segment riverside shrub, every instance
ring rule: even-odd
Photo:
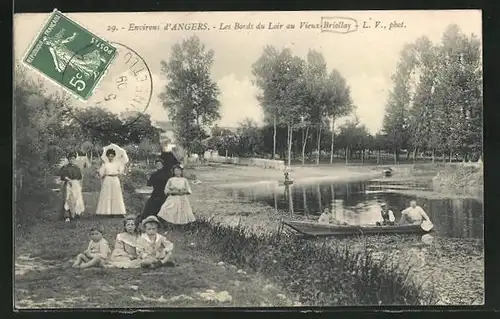
[[[408,281],[408,273],[402,273],[395,264],[374,261],[368,251],[352,253],[344,246],[335,247],[319,246],[316,242],[277,232],[255,234],[240,226],[233,227],[198,219],[186,229],[198,246],[227,262],[259,272],[273,278],[299,297],[303,304],[320,306],[329,305],[415,305],[432,303],[432,300],[424,300],[422,288]]]

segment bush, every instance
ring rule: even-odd
[[[433,179],[433,186],[435,190],[445,193],[449,193],[475,197],[482,198],[484,193],[484,180],[482,167],[476,167],[456,165],[449,165],[442,168]]]
[[[336,305],[391,305],[400,304],[417,305],[433,301],[424,299],[423,292],[421,288],[409,282],[407,273],[401,273],[397,265],[386,262],[379,263],[374,261],[368,251],[352,254],[346,246],[338,247],[319,246],[317,242],[284,234],[280,232],[256,234],[252,233],[240,226],[230,227],[199,219],[188,227],[188,233],[197,240],[197,245],[226,261],[242,267],[247,267],[272,277],[300,297],[302,303],[315,306]]]

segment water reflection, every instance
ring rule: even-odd
[[[329,207],[335,218],[340,221],[352,224],[373,224],[380,219],[380,204],[385,201],[394,213],[397,221],[400,217],[402,208],[408,207],[410,200],[415,198],[399,194],[393,190],[410,189],[420,189],[428,187],[428,183],[403,183],[390,185],[377,182],[360,182],[341,185],[320,184],[310,185],[293,185],[288,192],[285,187],[265,190],[267,191],[233,190],[233,197],[263,202],[278,210],[291,211],[297,214],[313,215],[311,217],[319,216],[324,207]],[[432,199],[416,198],[417,202],[428,214],[435,225],[435,231],[438,236],[469,238],[483,238],[483,207],[482,203],[473,199]]]

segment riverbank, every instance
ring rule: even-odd
[[[396,263],[403,265],[412,265],[413,269],[410,273],[416,282],[422,285],[429,294],[436,292],[439,305],[459,305],[482,304],[484,300],[484,262],[483,241],[446,238],[434,238],[432,245],[423,245],[419,237],[372,236],[363,238],[325,239],[335,247],[347,245],[353,253],[370,249],[378,258],[397,257]],[[256,172],[252,169],[254,175],[249,175],[247,170],[232,166],[224,167],[197,167],[187,170],[187,174],[194,174],[202,183],[192,185],[193,193],[190,199],[194,210],[199,214],[218,222],[231,226],[242,225],[250,231],[257,233],[271,231],[277,231],[282,220],[287,219],[307,219],[307,217],[299,214],[292,216],[287,212],[254,201],[233,197],[225,190],[225,186],[232,183],[239,185],[242,178],[252,182],[262,180],[265,172]],[[407,165],[394,168],[395,172],[394,176],[386,179],[408,180],[412,178],[411,173],[415,174],[416,180],[431,180],[433,175],[439,170],[439,166],[433,165],[419,166]],[[340,176],[359,169],[359,167],[342,167],[337,175],[334,168],[329,168],[329,174]],[[362,172],[370,175],[377,167],[363,167]],[[466,268],[474,271],[464,272]],[[318,172],[322,168],[313,168]]]
[[[67,260],[83,248],[88,239],[85,231],[94,220],[84,220],[72,230],[66,224],[55,220],[54,210],[33,225],[28,232],[16,232],[16,305],[29,308],[44,307],[146,307],[246,306],[251,307],[290,305],[334,305],[365,304],[372,301],[377,294],[383,294],[380,300],[385,304],[403,303],[412,304],[435,303],[447,305],[479,304],[483,303],[484,271],[482,243],[466,242],[455,243],[451,240],[438,238],[429,246],[424,246],[418,237],[401,237],[387,236],[322,239],[318,241],[292,241],[288,230],[279,228],[282,219],[305,219],[305,216],[295,215],[259,203],[230,196],[222,185],[243,180],[254,182],[282,177],[281,171],[269,176],[269,170],[230,166],[204,166],[187,168],[185,174],[190,177],[193,191],[190,201],[199,222],[187,232],[171,232],[169,239],[176,243],[176,262],[188,270],[169,268],[143,276],[139,270],[100,270],[80,272],[67,268]],[[148,172],[135,170],[123,178],[126,206],[130,213],[139,213],[148,197],[132,193],[135,188],[144,186]],[[389,257],[394,267],[385,268],[383,277],[386,282],[393,280],[415,290],[406,292],[412,297],[405,302],[383,287],[378,291],[373,287],[380,287],[379,276],[371,277],[367,274],[382,271],[379,263],[386,264]],[[206,301],[198,294],[210,289],[216,292],[227,291],[233,301]],[[102,223],[107,230],[106,238],[112,242],[116,233],[121,229],[121,220],[103,219]],[[340,294],[330,287],[337,287],[337,279],[346,277],[351,281],[339,285],[355,295]],[[331,168],[329,172],[333,176],[350,176],[348,172],[355,168],[348,167],[337,171]],[[91,212],[97,192],[86,192],[85,198]],[[326,280],[326,271],[335,271],[326,282],[336,282],[323,287],[318,283]],[[371,292],[364,300],[356,299],[356,294],[362,295],[365,285]],[[283,237],[273,242],[269,240],[269,234],[283,233]],[[296,174],[310,179],[312,170]],[[336,260],[345,260],[344,266],[332,267]],[[373,168],[363,168],[362,174],[373,174]],[[288,263],[288,268],[275,268],[274,259],[279,265]],[[364,268],[359,266],[366,258],[370,259]],[[406,273],[408,266],[412,267],[407,278],[402,274]],[[419,284],[423,287],[423,293],[419,294]],[[316,177],[322,178],[317,167]],[[130,285],[131,278],[138,281]],[[270,293],[262,293],[273,287]],[[315,295],[323,292],[320,299]],[[297,262],[298,258],[306,262]],[[427,262],[418,264],[423,259]]]
[[[213,188],[207,183],[193,183],[193,188],[198,197],[193,199],[193,207],[199,220],[186,230],[169,232],[168,237],[176,246],[174,258],[177,267],[160,269],[155,271],[104,269],[80,270],[70,268],[71,259],[87,245],[90,226],[98,222],[106,229],[105,236],[111,244],[122,227],[121,219],[103,218],[89,216],[78,222],[67,224],[58,219],[57,209],[59,197],[56,193],[46,198],[46,206],[53,209],[41,213],[44,217],[29,227],[16,231],[16,250],[15,305],[21,308],[34,308],[115,307],[119,308],[236,306],[249,307],[308,306],[324,305],[328,306],[372,304],[418,304],[425,303],[418,288],[410,284],[402,285],[406,280],[403,272],[384,272],[378,264],[371,263],[368,255],[360,253],[353,255],[345,246],[343,250],[316,249],[315,244],[301,241],[283,232],[278,237],[275,232],[269,233],[249,231],[245,228],[231,227],[226,223],[219,224],[213,219],[212,206],[205,204],[213,199]],[[144,184],[146,172],[133,171],[122,179],[127,210],[132,213],[138,213],[143,206],[146,198],[130,191]],[[84,193],[88,212],[94,211],[98,192],[92,191]],[[375,284],[383,277],[389,288]],[[372,270],[384,276],[378,278],[368,276]],[[316,270],[310,270],[311,262],[315,264]],[[226,210],[220,209],[221,216],[225,216]],[[202,186],[208,193],[200,192]],[[233,211],[241,212],[241,206]]]
[[[484,182],[483,167],[465,166],[457,164],[455,165],[450,165],[440,170],[433,179],[433,186],[435,190],[445,194],[455,194],[477,198],[481,200],[484,198]]]
[[[105,238],[112,244],[117,233],[122,231],[123,224],[121,218],[108,218],[84,217],[79,221],[69,224],[59,220],[55,210],[44,212],[47,216],[27,229],[17,230],[15,236],[15,272],[14,299],[15,307],[21,309],[52,308],[125,308],[164,307],[258,307],[301,306],[298,302],[289,296],[288,292],[275,283],[254,272],[248,272],[228,263],[224,263],[207,253],[205,248],[195,244],[201,240],[192,233],[188,234],[184,231],[173,231],[168,234],[168,239],[175,243],[175,253],[173,259],[177,267],[153,270],[131,269],[92,269],[84,270],[70,268],[71,260],[79,252],[85,249],[89,239],[88,233],[91,226],[98,223],[105,229]],[[57,204],[58,196],[51,196],[48,200]],[[85,198],[96,197],[98,193],[87,193]],[[88,211],[95,209],[88,201]]]

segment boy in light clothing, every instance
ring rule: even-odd
[[[141,267],[148,268],[156,268],[164,265],[173,266],[173,264],[170,260],[174,248],[174,244],[166,239],[166,237],[158,233],[158,229],[161,224],[156,216],[149,216],[142,221],[142,225],[145,232],[141,235],[137,241],[137,253],[139,257]]]

